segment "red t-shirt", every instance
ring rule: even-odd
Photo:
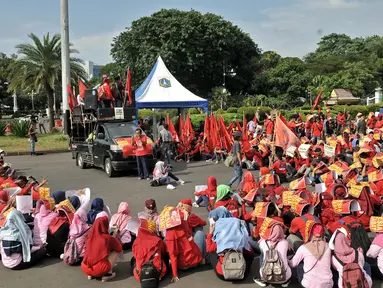
[[[273,134],[274,126],[274,125],[273,121],[270,120],[269,119],[265,125],[266,127],[265,126],[266,130],[266,134],[270,135]]]
[[[312,128],[313,129],[312,134],[313,136],[317,137],[321,136],[322,126],[321,127],[320,123],[313,123]]]
[[[276,174],[282,175],[286,175],[286,162],[282,161],[283,160],[279,160],[277,161],[272,165],[271,170],[274,170]]]
[[[136,148],[136,156],[143,156],[148,154],[146,149],[147,137],[143,135],[139,138],[135,137],[135,136],[133,137],[134,145]]]
[[[296,217],[292,220],[290,228],[290,234],[296,234],[297,232],[301,232],[300,233],[303,238],[305,232],[306,222],[302,217]],[[309,220],[315,221],[315,217],[313,215],[309,214],[305,214],[304,216]]]

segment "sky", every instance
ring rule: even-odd
[[[240,27],[244,32],[248,33],[263,51],[273,50],[285,57],[301,57],[314,50],[321,37],[331,33],[344,33],[354,37],[374,35],[383,35],[383,22],[381,15],[383,8],[383,0],[204,0],[115,0],[111,1],[91,0],[69,0],[70,41],[80,53],[79,57],[102,65],[112,61],[110,54],[111,43],[113,38],[130,26],[131,22],[143,16],[148,16],[163,8],[167,9],[174,8],[185,10],[193,9],[204,13],[209,12],[221,15],[227,20]],[[28,42],[28,33],[34,33],[40,36],[48,32],[52,34],[60,32],[60,0],[0,0],[1,5],[0,18],[0,52],[11,54],[16,52],[15,45]]]

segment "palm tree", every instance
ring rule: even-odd
[[[44,91],[47,97],[47,105],[49,109],[49,128],[51,131],[54,126],[54,111],[53,107],[54,101],[54,89],[57,84],[61,85],[61,77],[62,73],[61,60],[61,38],[59,34],[50,37],[49,33],[43,36],[42,41],[33,33],[27,36],[33,41],[33,44],[20,44],[16,46],[18,57],[10,66],[10,83],[9,90],[38,91]],[[70,61],[71,75],[71,82],[77,82],[78,77],[85,79],[86,72],[82,66],[82,60],[71,57]],[[78,53],[76,50],[70,49],[70,53]]]

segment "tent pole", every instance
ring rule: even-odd
[[[153,135],[154,139],[152,140],[156,141],[158,138],[157,132],[158,132],[157,126],[156,115],[156,109],[152,109],[153,111]]]

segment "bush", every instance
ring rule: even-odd
[[[200,124],[200,121],[204,121],[206,116],[206,114],[192,114],[191,116],[190,114],[190,119],[192,123],[194,129],[198,129]]]
[[[218,114],[223,114],[226,112],[222,109],[220,108],[216,110],[215,113]]]
[[[22,138],[26,138],[28,136],[28,132],[30,124],[30,121],[26,120],[16,120],[11,123],[11,131],[14,136]]]
[[[6,132],[5,133],[7,124],[5,121],[1,121],[0,124],[0,136],[5,136]]]
[[[227,109],[227,113],[237,113],[238,112],[238,108],[234,107],[230,107]]]
[[[64,142],[68,141],[68,137],[67,136],[62,134],[59,134],[54,136],[54,141],[60,142]]]
[[[196,108],[189,108],[188,111],[189,114],[193,115],[197,114],[201,114],[201,112]]]

